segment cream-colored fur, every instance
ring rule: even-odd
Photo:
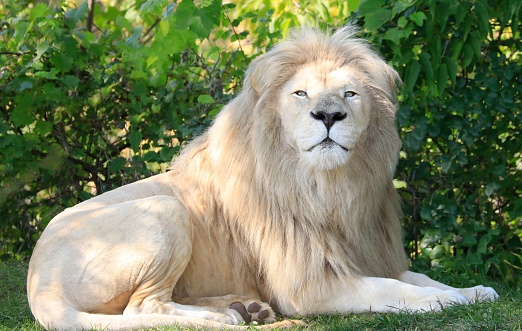
[[[241,93],[222,110],[209,130],[186,146],[168,172],[113,190],[68,209],[53,219],[40,238],[31,259],[28,280],[28,297],[33,314],[46,328],[68,330],[96,327],[116,330],[173,324],[227,328],[244,321],[275,322],[274,308],[284,315],[374,311],[391,312],[403,309],[418,311],[437,309],[455,302],[468,303],[473,299],[494,299],[498,296],[492,288],[455,289],[409,271],[401,240],[399,198],[392,183],[400,143],[394,120],[396,108],[394,91],[397,73],[372,51],[364,41],[353,38],[354,31],[349,26],[330,35],[310,29],[299,30],[249,66]]]

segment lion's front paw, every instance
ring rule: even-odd
[[[238,312],[246,323],[249,324],[252,322],[256,322],[259,324],[271,323],[275,322],[275,314],[271,307],[268,304],[250,299],[242,299],[244,300],[234,302],[230,304],[229,308],[234,310]]]
[[[493,288],[489,287],[485,287],[481,285],[475,287],[458,289],[459,292],[465,295],[473,300],[475,300],[479,302],[486,301],[492,301],[496,300],[500,297],[499,296],[495,290]]]

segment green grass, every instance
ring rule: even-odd
[[[308,325],[308,330],[423,330],[522,330],[522,291],[517,291],[498,283],[490,284],[496,289],[501,298],[495,302],[478,303],[470,306],[457,305],[446,309],[438,313],[413,314],[406,312],[395,314],[385,314],[369,313],[357,315],[344,315],[330,316],[324,315],[316,317],[303,319]],[[26,296],[26,282],[27,264],[0,263],[0,331],[15,330],[44,330],[33,318],[29,308]],[[170,331],[180,329],[172,327],[162,327],[154,330]],[[302,330],[299,326],[296,330]]]

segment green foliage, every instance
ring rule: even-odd
[[[83,3],[77,8],[51,8],[42,3],[30,8],[15,1],[8,1],[0,14],[3,27],[0,51],[1,83],[0,128],[0,184],[0,250],[2,259],[21,259],[29,256],[41,230],[60,211],[94,195],[164,170],[184,142],[204,129],[220,107],[231,98],[229,93],[238,83],[246,66],[244,55],[235,50],[229,51],[222,47],[223,39],[208,40],[208,35],[227,17],[219,1],[209,1],[199,7],[189,0],[180,1],[177,8],[160,1],[151,0],[136,5],[145,17],[129,20],[134,7],[125,9],[111,7],[96,12],[95,21],[96,30],[91,32],[81,25],[87,14],[87,4]],[[201,56],[202,42],[206,41],[205,56]]]
[[[122,2],[115,7],[104,7],[98,2],[91,14],[85,2],[76,7],[51,7],[42,3],[29,6],[8,0],[0,11],[0,99],[0,254],[2,259],[26,259],[44,226],[61,210],[112,188],[165,170],[169,162],[186,140],[201,132],[237,90],[247,64],[286,34],[291,26],[301,24],[335,27],[354,20],[362,27],[362,33],[400,73],[404,83],[399,92],[400,106],[397,118],[404,144],[397,176],[405,205],[405,237],[414,269],[427,270],[444,281],[476,283],[486,276],[518,285],[522,282],[521,224],[522,220],[522,133],[519,127],[522,117],[520,106],[522,83],[520,20],[522,0],[497,1],[401,0],[328,1],[250,0],[224,5],[218,0],[169,2],[165,0]]]
[[[520,25],[522,1],[402,1],[368,0],[361,3],[358,16],[367,31],[367,35],[398,70],[404,82],[400,97],[401,105],[398,115],[398,122],[403,138],[403,152],[397,177],[408,184],[401,191],[406,207],[406,236],[414,268],[424,270],[431,267],[440,278],[448,278],[449,272],[460,274],[467,278],[477,275],[498,278],[513,284],[522,285],[521,225],[522,221],[522,132],[518,124],[522,122],[522,69]]]

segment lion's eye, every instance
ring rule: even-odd
[[[293,94],[301,98],[303,98],[307,96],[307,93],[305,91],[299,90],[297,92],[296,90]]]
[[[345,98],[352,98],[358,95],[356,94],[358,93],[356,93],[352,91],[346,91],[345,94]]]

